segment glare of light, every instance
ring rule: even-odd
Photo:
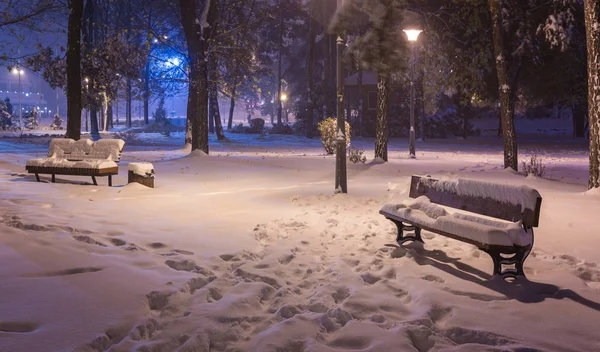
[[[405,32],[409,41],[414,42],[416,42],[419,35],[422,31],[423,30],[411,29],[406,29],[402,31]]]
[[[165,40],[169,38],[167,37],[169,36],[165,35],[163,37]]]
[[[22,70],[19,70],[19,74],[22,74],[20,75],[24,74],[24,70],[20,69]]]
[[[284,93],[282,93],[281,96],[281,100],[285,102],[287,99],[288,98],[286,94]]]
[[[29,93],[26,93],[25,96],[28,97],[29,95]]]
[[[180,62],[179,58],[175,57],[173,58],[172,58],[168,60],[168,64],[171,66],[177,66],[181,63]]]
[[[83,80],[87,83],[89,82],[89,79],[87,77]]]
[[[156,38],[152,41],[155,43],[159,42],[158,41],[158,39]]]

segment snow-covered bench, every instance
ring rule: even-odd
[[[118,165],[125,142],[119,139],[104,139],[94,142],[87,139],[83,139],[76,141],[72,139],[58,138],[56,139],[51,139],[47,158],[43,158],[28,160],[26,164],[26,170],[30,173],[34,173],[38,182],[40,181],[39,174],[51,174],[53,184],[55,181],[55,175],[91,176],[94,184],[97,185],[96,176],[107,176],[109,186],[112,186],[112,176],[118,174]]]
[[[386,203],[379,212],[397,225],[398,231],[397,240],[400,245],[408,241],[422,241],[421,230],[425,230],[475,245],[481,250],[489,254],[494,262],[493,274],[507,277],[524,276],[523,265],[533,246],[533,228],[538,226],[542,198],[536,190],[526,186],[516,186],[478,181],[458,178],[445,180],[438,180],[428,177],[412,176],[409,198],[401,203]],[[502,265],[510,265],[515,267],[502,270]],[[405,232],[413,233],[405,237]]]

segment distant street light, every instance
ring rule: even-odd
[[[287,96],[285,93],[282,93],[281,96],[281,101],[284,102],[286,101],[288,97]]]
[[[404,32],[406,33],[408,40],[411,44],[410,67],[410,121],[409,144],[409,154],[410,158],[416,158],[415,147],[415,109],[414,104],[415,99],[414,86],[414,47],[419,35],[423,30],[411,29],[405,29]]]
[[[13,68],[13,69],[12,73],[18,75],[19,102],[19,126],[22,131],[22,107],[21,98],[22,92],[21,77],[24,73],[24,70],[19,68],[17,63],[17,66]]]

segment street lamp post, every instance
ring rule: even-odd
[[[411,44],[410,67],[410,119],[409,150],[409,154],[410,158],[416,158],[415,147],[415,109],[414,104],[415,99],[414,86],[414,47],[418,37],[422,30],[411,29],[402,30],[407,34],[408,39]]]
[[[85,111],[85,131],[88,132],[88,108],[86,108]],[[86,93],[88,93],[88,88],[89,78],[86,77],[84,80],[86,84]]]
[[[19,92],[18,96],[19,106],[19,126],[22,131],[22,105],[21,98],[22,92],[21,77],[24,72],[23,69],[19,68],[18,64],[13,70],[13,73],[18,75],[18,86]]]

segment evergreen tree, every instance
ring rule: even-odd
[[[167,112],[164,106],[165,104],[165,100],[164,96],[161,96],[158,107],[157,108],[153,116],[155,124],[160,124],[165,125],[169,124],[169,122],[167,118]]]
[[[13,114],[13,106],[11,102],[9,97],[6,97],[4,101],[6,107],[6,111],[12,116]]]
[[[3,130],[11,130],[15,128],[14,124],[12,120],[12,116],[8,109],[7,105],[5,101],[0,99],[0,129]],[[9,101],[8,97],[7,100]]]

